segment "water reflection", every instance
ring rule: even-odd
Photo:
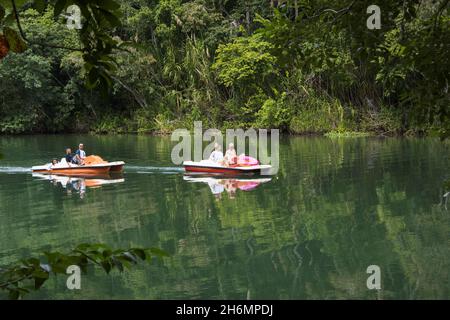
[[[172,144],[169,137],[137,136],[54,136],[0,137],[0,150],[8,150],[7,157],[0,161],[0,266],[6,266],[46,251],[65,251],[83,242],[102,242],[117,248],[158,246],[171,254],[170,259],[107,276],[102,273],[88,275],[79,292],[67,291],[64,278],[46,284],[44,289],[28,298],[45,299],[376,299],[448,299],[450,295],[450,256],[449,252],[450,216],[444,205],[443,195],[450,190],[448,185],[442,186],[450,171],[450,144],[431,139],[336,139],[301,137],[282,137],[280,141],[280,168],[277,177],[246,192],[232,185],[237,198],[230,201],[224,185],[211,184],[223,198],[216,202],[209,184],[194,177],[194,182],[184,180],[183,170],[172,165],[170,159]],[[32,177],[28,169],[35,163],[42,163],[58,152],[60,145],[75,144],[82,140],[92,149],[108,158],[119,158],[127,162],[125,182],[96,189],[86,188],[86,197],[81,201],[76,193],[68,197],[64,188]],[[368,265],[379,265],[382,273],[382,290],[367,290]],[[214,176],[212,182],[226,178]]]
[[[183,179],[190,182],[204,183],[208,185],[212,193],[218,201],[220,200],[224,191],[226,191],[230,199],[235,199],[238,190],[243,191],[251,191],[263,184],[271,181],[271,178],[227,178],[203,176],[191,176],[185,175]]]
[[[50,175],[35,173],[33,173],[32,176],[39,179],[44,180],[50,181],[56,188],[60,186],[66,191],[68,195],[78,194],[81,199],[85,197],[87,188],[98,188],[104,185],[111,184],[123,183],[125,180],[121,174],[111,175],[111,174],[92,177],[76,177],[56,175]]]

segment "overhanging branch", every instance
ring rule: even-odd
[[[19,32],[22,38],[27,42],[34,45],[44,46],[44,44],[37,42],[32,41],[27,38],[22,28],[19,15],[15,1],[16,0],[11,0],[14,15]],[[49,44],[45,44],[46,47],[57,49],[62,49],[70,51],[84,52],[86,50],[84,50],[80,48],[75,48],[63,46]]]

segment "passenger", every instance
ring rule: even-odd
[[[85,161],[86,156],[86,152],[84,150],[84,146],[81,142],[79,145],[79,149],[75,152],[75,156],[77,163],[83,165]]]
[[[209,160],[217,163],[222,163],[224,157],[222,152],[221,149],[220,145],[217,143],[215,143],[214,148],[215,149],[211,154],[209,158]]]
[[[56,165],[59,163],[57,159],[53,159],[47,166],[48,168],[46,169],[50,170]]]
[[[225,166],[233,165],[237,163],[237,155],[233,143],[230,143],[224,157],[224,162]]]
[[[71,165],[69,164],[73,163],[74,155],[73,157],[72,150],[69,148],[67,148],[66,151],[65,159],[68,164]]]

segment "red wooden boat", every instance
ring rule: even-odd
[[[119,173],[123,171],[124,163],[123,161],[109,162],[105,161],[101,158],[97,156],[90,156],[85,159],[85,164],[83,165],[68,164],[63,157],[61,161],[54,165],[52,164],[48,164],[41,166],[32,166],[32,173],[52,174],[70,176],[85,176],[102,175],[110,173]]]
[[[223,166],[209,160],[203,160],[199,162],[187,161],[183,161],[183,165],[187,173],[219,174],[230,175],[266,175],[269,170],[271,169],[271,165],[256,165],[246,166],[239,165]]]

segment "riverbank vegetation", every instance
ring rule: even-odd
[[[76,30],[67,29],[63,18],[54,19],[54,7],[39,11],[36,6],[39,1],[21,1],[20,14],[23,31],[32,43],[24,53],[9,53],[0,63],[0,133],[11,134],[40,132],[153,133],[168,133],[178,127],[191,128],[194,121],[203,121],[205,127],[227,128],[236,127],[278,128],[293,134],[325,133],[342,136],[364,133],[391,135],[444,135],[449,132],[449,55],[450,21],[448,0],[434,1],[426,0],[384,1],[381,7],[381,29],[368,30],[366,22],[372,13],[366,13],[371,1],[334,0],[330,1],[291,0],[285,1],[124,0],[120,2],[121,21],[112,23],[109,32],[116,45],[127,44],[127,49],[112,54],[117,64],[107,94],[86,85],[90,77],[81,52],[54,48],[55,44],[62,47],[79,46]],[[68,1],[55,1],[66,6]]]

